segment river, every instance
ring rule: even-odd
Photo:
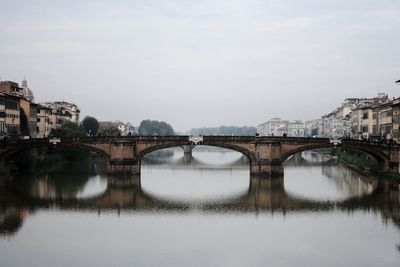
[[[167,153],[154,153],[142,160],[141,177],[134,176],[123,179],[105,175],[102,162],[75,162],[50,171],[2,177],[0,183],[0,266],[281,266],[400,266],[400,200],[399,187],[361,175],[341,164],[336,160],[312,151],[302,152],[285,161],[284,176],[271,179],[250,177],[247,159],[237,152],[209,147],[195,147],[192,156],[185,156],[181,150],[171,150]]]

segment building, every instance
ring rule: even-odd
[[[0,94],[0,138],[5,135],[5,131],[6,127],[5,128],[6,112],[6,108],[5,106],[6,98],[5,94],[1,93]]]
[[[392,125],[393,127],[392,118],[392,102],[387,102],[389,103],[382,104],[377,107],[376,107],[375,111],[377,123],[377,137],[378,135],[380,139],[385,139],[387,140],[392,139]],[[373,115],[373,120],[374,118],[374,113]]]
[[[75,104],[63,101],[58,101],[54,102],[48,102],[40,103],[41,106],[46,107],[51,109],[50,122],[50,126],[52,129],[56,129],[60,127],[61,127],[61,125],[67,122],[79,123],[79,116],[80,112],[79,108]]]
[[[283,136],[283,134],[287,134],[288,132],[288,127],[289,121],[287,120],[283,120],[279,118],[274,118],[262,124],[257,127],[257,133],[262,136]]]
[[[118,129],[120,132],[122,136],[129,136],[134,135],[136,134],[135,127],[130,123],[117,122],[118,124]]]
[[[321,135],[322,127],[322,119],[317,119],[313,120],[305,121],[305,129],[304,136],[309,137],[317,137]]]
[[[51,108],[46,107],[39,105],[37,107],[37,126],[36,130],[37,132],[36,137],[39,138],[46,138],[49,136],[51,129],[50,118],[52,114],[52,112]]]
[[[392,138],[397,141],[399,141],[400,139],[400,98],[399,98],[392,100]]]
[[[322,124],[321,137],[332,137],[336,135],[336,131],[335,126],[336,125],[335,120],[335,113],[333,112],[330,113],[322,116]]]
[[[5,134],[11,136],[18,136],[21,134],[20,125],[20,103],[21,97],[16,96],[12,95],[5,95]]]
[[[293,137],[304,137],[305,135],[305,124],[300,120],[296,120],[296,121],[288,123],[288,136]]]
[[[37,138],[37,110],[38,104],[32,103],[30,103],[29,108],[30,108],[28,120],[29,134],[30,137],[33,138]]]
[[[355,102],[351,101],[348,100],[350,99],[346,99],[344,103],[339,108],[335,110],[334,115],[334,121],[333,123],[335,131],[333,136],[336,137],[350,137],[352,132],[352,120],[351,113],[352,109],[356,106]]]
[[[364,139],[370,139],[370,135],[371,135],[373,131],[372,122],[372,109],[373,109],[372,105],[366,105],[360,108],[362,113],[361,123],[361,138]]]
[[[36,135],[36,109],[37,105],[33,103],[34,98],[32,90],[28,86],[25,78],[22,82],[22,87],[19,87],[18,83],[10,81],[0,81],[0,91],[4,100],[5,108],[4,112],[6,117],[5,119],[1,119],[0,120],[4,120],[5,128],[3,131],[5,134],[14,136],[17,135],[29,136],[35,139]],[[19,101],[19,105],[16,105],[15,101]]]
[[[361,99],[357,104],[351,111],[352,124],[352,128],[351,137],[357,139],[370,139],[379,140],[383,137],[381,133],[386,131],[385,138],[391,138],[387,131],[392,129],[392,118],[391,106],[393,101],[389,100],[387,94],[379,94],[378,97],[367,99]],[[386,124],[384,125],[381,128],[381,124]]]
[[[347,98],[341,106],[330,113],[322,116],[322,131],[321,136],[331,138],[357,138],[355,139],[369,138],[372,136],[378,136],[381,132],[378,126],[380,122],[376,119],[378,115],[373,115],[374,108],[389,103],[388,95],[380,93],[377,97],[371,98]],[[374,126],[375,124],[375,132],[373,132]],[[375,122],[373,121],[373,117],[375,117]],[[385,129],[387,131],[387,124]]]
[[[18,83],[17,83],[10,81],[0,81],[0,93],[21,97],[23,97],[23,88],[19,87]]]
[[[28,86],[27,81],[25,78],[24,81],[23,79],[21,83],[22,93],[23,95],[28,101],[33,103],[34,101],[34,97],[33,92]]]

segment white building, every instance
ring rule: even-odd
[[[288,136],[293,137],[304,137],[305,135],[305,124],[300,120],[296,120],[296,121],[288,123]]]
[[[283,136],[283,134],[287,134],[288,132],[288,127],[289,121],[280,119],[281,118],[274,118],[262,124],[257,127],[257,133],[261,136]]]
[[[135,127],[130,123],[125,123],[119,122],[118,126],[118,130],[120,131],[122,136],[129,136],[134,135],[136,134]]]
[[[305,131],[304,135],[307,137],[318,137],[321,135],[322,129],[322,119],[317,119],[313,120],[310,120],[305,122]]]

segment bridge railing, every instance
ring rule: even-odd
[[[328,144],[331,140],[327,138],[291,137],[263,136],[222,136],[208,135],[206,136],[202,136],[203,142],[207,143],[212,142],[265,142],[310,143]],[[77,137],[61,138],[61,143],[86,143],[101,142],[124,141],[130,141],[134,142],[138,141],[149,142],[155,141],[168,142],[188,142],[190,137],[191,136],[131,136],[109,137],[98,136],[94,137]],[[366,140],[346,139],[341,139],[341,144],[344,145],[369,146],[374,147],[393,147],[400,148],[400,145],[395,143],[379,142]],[[33,139],[13,139],[3,140],[0,142],[0,146],[9,145],[23,145],[28,144],[33,145],[37,145],[49,143],[50,138],[37,138]]]

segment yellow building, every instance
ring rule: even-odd
[[[392,137],[395,141],[399,142],[400,140],[400,98],[396,98],[398,99],[394,99],[392,103]]]
[[[49,136],[51,129],[51,121],[50,119],[52,115],[52,111],[51,108],[46,107],[39,105],[38,104],[37,111],[37,138],[46,138]]]

